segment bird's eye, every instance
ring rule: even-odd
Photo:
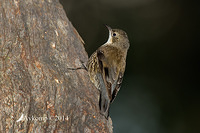
[[[113,33],[114,38],[116,35],[116,33]]]

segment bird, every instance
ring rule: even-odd
[[[86,67],[88,71],[90,79],[95,86],[100,92],[99,100],[99,104],[100,114],[104,115],[107,120],[109,115],[110,104],[113,102],[117,95],[120,89],[124,74],[126,65],[126,59],[128,50],[130,46],[129,40],[126,32],[120,29],[113,29],[109,26],[106,25],[107,28],[109,32],[109,36],[107,42],[102,45],[92,54],[88,60]]]

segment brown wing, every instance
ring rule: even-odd
[[[111,88],[107,86],[107,82],[106,81],[105,76],[107,72],[105,67],[103,61],[105,61],[105,57],[103,51],[98,50],[97,53],[98,62],[100,70],[101,71],[96,74],[99,82],[100,97],[99,101],[99,105],[101,114],[102,114],[108,119],[109,114],[110,102],[111,93],[110,92],[112,91],[108,90]]]
[[[114,90],[113,88],[111,103],[112,103],[116,97],[118,92],[119,92],[123,78],[123,74],[124,73],[120,72],[118,78],[113,86]]]
[[[102,72],[103,81],[104,81],[108,94],[108,96],[110,100],[110,102],[113,102],[117,94],[120,89],[123,77],[123,72],[120,72],[119,68],[116,68],[118,67],[107,63],[109,62],[107,61],[103,51],[99,50],[97,51],[97,55],[99,62],[100,68]]]

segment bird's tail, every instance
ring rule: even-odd
[[[105,96],[107,95],[103,95],[101,91],[100,93],[102,94],[100,94],[99,105],[100,109],[100,113],[105,116],[105,117],[107,120],[109,115],[110,101],[108,97]]]

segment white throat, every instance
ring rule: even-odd
[[[104,44],[111,44],[112,42],[112,31],[109,30],[109,37],[106,43]]]

